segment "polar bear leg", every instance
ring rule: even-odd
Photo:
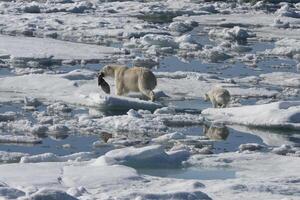
[[[116,87],[115,94],[119,96],[120,96],[124,94],[124,87],[122,82],[118,81],[115,82]]]
[[[152,90],[140,88],[140,92],[146,96],[152,101],[156,100],[155,99],[155,96],[153,91]]]
[[[223,104],[222,103],[221,108],[223,108],[227,107],[227,104]]]
[[[213,108],[218,108],[218,105],[216,101],[214,100],[216,99],[211,99],[211,101]]]

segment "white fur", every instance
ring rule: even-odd
[[[229,91],[223,88],[219,87],[216,87],[212,89],[212,90],[205,94],[205,100],[210,100],[214,108],[225,108],[228,104],[230,100],[230,95]]]
[[[114,77],[115,79],[116,91],[116,95],[123,95],[131,91],[136,92],[140,92],[148,97],[153,101],[154,101],[155,97],[153,90],[156,86],[157,85],[157,81],[155,76],[149,69],[141,67],[134,67],[130,68],[120,65],[107,65],[103,67],[103,68],[100,72],[104,77],[107,76]]]

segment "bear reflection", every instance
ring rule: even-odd
[[[106,143],[107,143],[110,138],[112,138],[113,135],[110,133],[105,132],[101,132],[101,135],[100,136],[102,140]]]
[[[47,135],[53,140],[57,140],[57,141],[66,139],[69,135],[67,134],[59,134],[54,133]]]
[[[212,140],[226,140],[229,134],[229,131],[227,127],[223,125],[219,125],[211,124],[210,128],[207,124],[204,124],[203,128],[203,132],[206,136]]]

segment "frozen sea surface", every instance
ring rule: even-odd
[[[155,169],[138,169],[139,174],[144,174],[161,177],[175,178],[182,179],[190,179],[209,180],[215,180],[230,179],[235,178],[235,172],[234,170],[222,169],[217,169],[219,168],[213,169],[205,169],[193,167],[189,168],[180,168]]]
[[[0,199],[199,199],[296,199],[300,198],[299,173],[300,139],[300,89],[299,63],[300,57],[300,5],[295,3],[272,4],[261,1],[254,4],[239,2],[215,2],[184,0],[166,1],[91,1],[48,0],[34,2],[28,1],[0,2]],[[104,78],[110,85],[112,94],[106,95],[97,84],[97,72],[108,63],[147,67],[156,74],[158,85],[154,91],[157,96],[155,103],[150,102],[140,94],[134,93],[121,97],[115,95],[115,81],[111,78]],[[213,109],[211,103],[203,99],[204,95],[215,86],[221,86],[231,93],[229,108]]]

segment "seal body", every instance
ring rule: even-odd
[[[102,89],[105,93],[110,94],[110,87],[108,83],[106,82],[101,74],[99,74],[98,77],[98,86],[101,86]]]

